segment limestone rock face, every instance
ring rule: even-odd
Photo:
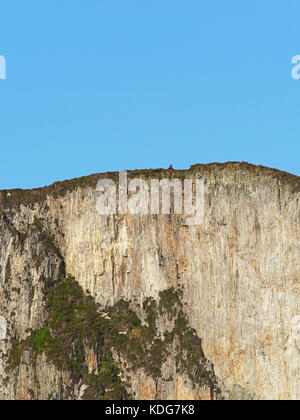
[[[203,179],[205,184],[204,219],[200,225],[186,226],[184,215],[98,215],[96,204],[99,193],[96,189],[97,180],[105,177],[117,180],[117,174],[102,174],[54,185],[40,190],[0,192],[0,399],[56,398],[61,399],[81,398],[85,387],[83,378],[75,384],[67,372],[59,370],[41,353],[32,366],[29,353],[24,352],[20,366],[11,371],[8,367],[13,342],[24,340],[35,330],[42,328],[46,321],[45,293],[68,275],[73,276],[86,293],[90,293],[102,311],[123,299],[130,302],[131,308],[139,315],[140,309],[147,298],[159,299],[159,293],[167,289],[182,290],[183,311],[190,325],[201,339],[204,354],[211,364],[219,385],[221,397],[231,399],[300,399],[300,178],[277,170],[240,163],[196,165],[187,171],[164,170],[128,172],[128,178],[142,178],[149,182],[152,177]],[[184,372],[171,372],[177,354],[164,363],[161,379],[153,378],[140,369],[134,374],[117,358],[122,374],[128,378],[132,395],[138,399],[210,399],[214,397],[209,388],[192,383]],[[98,356],[92,350],[88,359],[94,368]],[[157,327],[163,337],[166,326],[158,323]]]

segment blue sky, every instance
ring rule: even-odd
[[[300,175],[300,81],[291,78],[292,57],[300,53],[300,0],[244,0],[150,0],[42,0],[1,0],[0,5],[0,55],[5,56],[7,64],[7,80],[0,80],[0,143],[1,147],[0,188],[28,188],[46,185],[56,181],[109,170],[164,167],[188,168],[190,164],[216,161],[241,160],[278,168]]]

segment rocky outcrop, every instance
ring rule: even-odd
[[[184,215],[119,215],[101,216],[96,210],[98,180],[104,178],[119,179],[116,173],[94,175],[31,191],[0,191],[0,399],[72,399],[114,396],[142,399],[216,399],[300,399],[300,393],[300,210],[300,178],[277,170],[240,163],[194,165],[189,171],[161,170],[128,172],[128,178],[179,178],[203,179],[205,183],[204,222],[195,226],[186,226]],[[81,334],[79,326],[60,312],[63,328],[58,328],[53,319],[54,304],[51,298],[65,282],[65,277],[79,285],[80,300],[89,295],[89,310],[94,314],[86,328],[93,328],[93,320],[99,317],[100,333],[92,344]],[[52,356],[61,344],[60,336],[73,333],[66,359],[59,362]],[[133,361],[128,358],[135,348],[135,333],[143,345]],[[71,296],[63,295],[74,313],[79,310],[70,289]],[[144,360],[147,348],[150,355],[161,354],[159,360]],[[176,310],[170,314],[169,302],[176,298]],[[121,341],[113,339],[107,331],[114,331]],[[146,311],[148,303],[153,310],[152,319]],[[123,313],[125,319],[116,318],[116,313]],[[116,376],[122,379],[117,384]]]

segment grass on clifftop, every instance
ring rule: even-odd
[[[209,173],[216,171],[221,172],[225,170],[242,170],[259,177],[278,179],[282,183],[291,186],[292,192],[300,192],[300,177],[280,170],[266,167],[261,165],[257,166],[246,162],[232,162],[220,163],[216,162],[207,164],[196,164],[191,166],[189,170],[163,169],[154,169],[132,170],[128,170],[128,178],[136,177],[151,178],[177,178],[182,179],[190,176],[196,173],[205,176]],[[69,192],[76,190],[77,188],[96,187],[97,183],[100,179],[109,178],[118,183],[119,176],[119,172],[107,172],[82,177],[69,180],[56,182],[49,186],[28,190],[17,189],[0,191],[0,207],[6,207],[24,205],[29,205],[38,202],[46,202],[47,196],[51,196],[55,198],[64,196]]]

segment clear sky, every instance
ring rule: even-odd
[[[0,80],[0,143],[1,147],[0,188],[29,188],[47,185],[55,181],[111,170],[164,167],[187,168],[192,164],[216,161],[241,160],[278,168],[300,175],[300,80],[291,79],[292,57],[300,53],[300,0],[41,0],[0,0],[0,53],[7,61],[7,80]]]

